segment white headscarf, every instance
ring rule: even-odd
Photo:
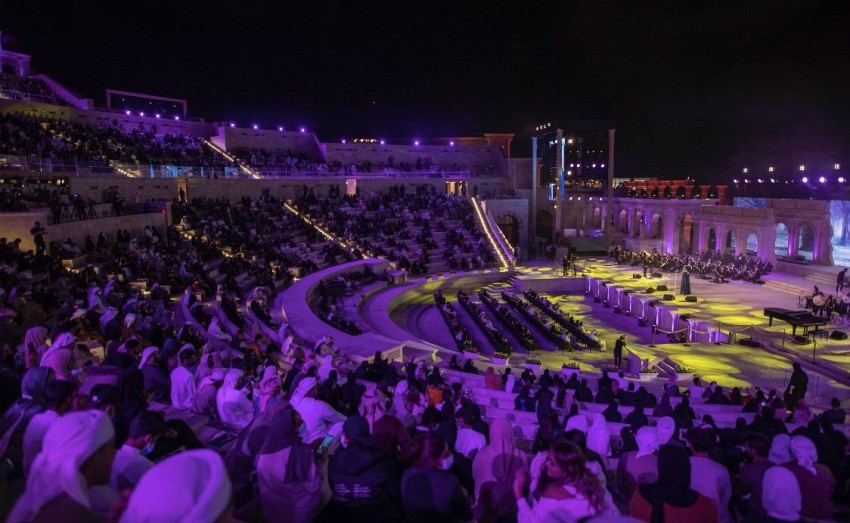
[[[217,520],[228,506],[231,498],[231,483],[222,458],[216,452],[206,449],[185,451],[168,458],[156,465],[143,476],[133,492],[126,510],[119,521],[123,523],[180,523],[211,522]]]
[[[570,417],[567,422],[565,429],[565,431],[578,430],[586,435],[588,431],[588,422],[586,416],[581,413],[580,414]]]
[[[670,417],[663,417],[658,419],[656,428],[658,443],[659,446],[667,444],[672,438],[676,430],[675,421]]]
[[[793,459],[790,448],[791,440],[787,434],[777,434],[772,441],[769,453],[768,460],[775,465],[781,465],[789,462]]]
[[[81,465],[102,447],[114,438],[115,432],[109,417],[103,412],[96,410],[67,413],[53,423],[44,436],[42,449],[31,465],[24,494],[17,502],[9,519],[10,523],[29,521],[34,518],[43,507],[61,495],[66,494],[77,503],[87,508],[91,507],[88,492],[88,486],[80,471]]]
[[[334,370],[333,361],[333,355],[327,355],[322,358],[322,362],[317,371],[317,375],[320,381],[323,382],[329,378],[330,371]]]
[[[297,409],[301,402],[309,391],[316,387],[318,383],[316,379],[312,377],[304,377],[298,384],[290,399],[290,403]]]
[[[604,457],[610,455],[610,435],[604,415],[600,413],[593,413],[593,422],[587,434],[587,448]],[[569,420],[584,416],[574,416]]]
[[[137,369],[143,369],[147,362],[150,357],[158,352],[159,348],[155,346],[149,346],[144,349]]]
[[[216,403],[220,418],[223,424],[231,428],[242,429],[250,423],[253,418],[253,406],[246,396],[241,391],[236,388],[239,380],[243,373],[237,369],[231,369],[226,374],[222,386],[217,392]]]
[[[795,436],[791,441],[790,448],[794,458],[796,459],[799,465],[816,475],[817,471],[815,464],[818,458],[817,450],[813,442],[808,438],[804,436]]]
[[[794,474],[785,467],[777,466],[768,469],[764,474],[762,488],[762,500],[768,516],[784,521],[799,521],[802,508],[802,497],[800,487]]]
[[[640,457],[653,454],[660,446],[658,431],[652,427],[644,426],[639,428],[636,435],[636,441],[638,448],[636,455],[639,459]]]

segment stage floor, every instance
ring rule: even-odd
[[[598,330],[601,338],[607,342],[608,353],[540,353],[545,367],[560,368],[562,362],[572,360],[596,366],[612,359],[610,351],[617,336],[625,332],[629,344],[642,354],[667,355],[678,364],[693,367],[705,381],[715,380],[723,386],[784,388],[791,369],[791,362],[798,359],[812,362],[813,344],[800,345],[790,342],[790,325],[776,320],[771,327],[762,312],[765,307],[796,309],[801,291],[811,289],[811,279],[783,273],[774,273],[766,277],[767,285],[754,285],[735,281],[723,285],[691,277],[691,294],[698,296],[698,303],[686,303],[678,292],[678,275],[660,279],[633,279],[632,274],[643,271],[637,267],[619,266],[604,258],[585,258],[580,260],[590,276],[612,281],[618,286],[640,290],[665,282],[677,301],[663,303],[674,307],[679,314],[691,314],[701,319],[718,323],[723,332],[737,331],[737,338],[753,338],[769,346],[771,350],[734,344],[693,343],[687,346],[681,343],[670,343],[667,337],[660,334],[655,337],[655,347],[649,347],[653,340],[652,328],[639,326],[637,318],[616,313],[587,295],[548,295],[563,311],[583,318],[586,327]],[[810,378],[807,398],[812,405],[827,405],[832,397],[848,400],[850,396],[850,340],[817,339],[815,359],[821,368],[836,380],[825,376],[810,364],[806,370]],[[560,267],[536,263],[518,268],[523,274],[520,278],[535,277],[550,278],[560,276]],[[841,325],[831,324],[826,328],[850,331]],[[783,337],[787,354],[781,352]]]

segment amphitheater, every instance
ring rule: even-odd
[[[191,324],[207,344],[220,344],[203,318],[216,318],[227,335],[253,337],[308,352],[332,338],[335,351],[356,366],[380,353],[396,365],[421,361],[438,366],[449,383],[460,382],[481,409],[485,420],[510,419],[519,446],[530,448],[539,427],[536,413],[515,410],[515,392],[485,388],[485,369],[576,374],[594,384],[613,364],[613,348],[619,335],[626,334],[625,378],[659,397],[668,382],[687,389],[694,375],[728,389],[785,391],[795,361],[809,374],[808,405],[815,413],[827,409],[832,398],[848,400],[850,343],[843,334],[846,314],[827,315],[820,326],[792,331],[792,324],[765,316],[765,308],[802,310],[815,285],[832,295],[838,271],[832,264],[828,210],[823,201],[776,199],[760,210],[729,206],[728,186],[671,180],[630,181],[613,188],[614,162],[595,176],[602,184],[577,185],[556,197],[538,182],[537,159],[511,157],[513,134],[495,133],[477,137],[443,137],[402,144],[379,140],[329,144],[307,130],[259,129],[197,119],[184,114],[147,114],[98,106],[44,75],[31,76],[27,56],[0,50],[7,82],[0,92],[0,187],[16,194],[0,222],[0,237],[20,240],[21,250],[37,249],[31,230],[35,221],[45,224],[51,254],[60,258],[64,271],[111,274],[116,269],[92,250],[61,245],[82,246],[101,235],[112,242],[120,230],[139,237],[154,227],[198,249],[204,279],[218,287],[203,293],[178,277],[161,282],[171,295],[176,325]],[[682,272],[617,262],[613,247],[676,257],[711,252],[761,260],[773,268],[757,283],[691,275],[689,288],[682,293]],[[225,452],[235,443],[236,433],[202,415],[159,404],[168,417],[185,420],[204,442],[217,442]],[[740,417],[751,423],[756,413],[693,399],[697,416],[710,415],[718,428],[734,427]],[[221,205],[250,222],[239,235],[219,236],[215,225]],[[579,411],[590,419],[608,405],[582,401]],[[448,368],[450,359],[471,360],[478,374]],[[138,277],[130,284],[149,294],[156,277]],[[617,446],[624,423],[608,422],[613,446]],[[74,200],[86,202],[85,220],[75,214]],[[268,318],[259,317],[253,303],[268,309]],[[780,226],[785,244],[776,249]]]

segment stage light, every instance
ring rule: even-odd
[[[808,178],[804,176],[805,177],[802,177],[801,181],[804,183],[808,183]]]
[[[385,140],[381,139],[383,140],[380,140],[380,145],[385,145]]]
[[[826,183],[827,179],[823,176],[821,176],[820,178],[819,176],[819,181],[821,184]]]
[[[768,169],[769,172],[774,172],[774,167],[770,166]]]
[[[160,117],[161,119],[161,116],[158,112],[156,115],[155,113],[155,118],[159,119]]]
[[[140,112],[140,114],[139,112],[140,116],[144,117],[145,116],[144,112]]]
[[[591,165],[593,166],[591,167],[596,168],[596,164],[595,163]]]
[[[569,144],[573,144],[573,138],[572,140],[571,138],[567,140],[568,145]]]
[[[839,177],[838,180],[839,183],[845,183],[845,181],[846,181],[844,177]]]
[[[799,171],[804,172],[805,170],[805,165],[800,165],[799,167]]]
[[[605,164],[603,164],[605,163],[601,164],[601,168],[605,168]]]
[[[414,143],[415,146],[419,146],[420,144],[419,140],[415,140]]]
[[[281,126],[279,126],[278,129],[281,132],[285,129]]]
[[[256,130],[258,129],[258,125],[257,124],[253,124],[252,127],[255,131]]]
[[[749,180],[748,179],[744,179],[744,183],[748,184],[749,182]]]
[[[346,140],[344,139],[342,139],[341,142],[342,144],[346,144]]]
[[[454,146],[455,144],[455,142],[454,141],[450,141],[449,144],[450,146]]]
[[[834,170],[839,170],[840,168],[840,164],[836,163],[835,165],[834,163]]]
[[[174,116],[174,120],[176,121],[180,121],[180,117],[178,116]]]
[[[759,178],[757,181],[759,182],[757,183],[761,183],[759,184],[763,183],[763,180]]]
[[[748,173],[748,167],[747,169],[746,167],[742,169],[742,171],[744,174]]]
[[[230,123],[230,127],[233,128],[235,128],[235,123]]]
[[[775,183],[775,179],[774,178],[770,178],[770,182],[773,183]]]
[[[301,133],[307,132],[305,131],[307,130],[303,127],[302,127],[299,129]]]
[[[131,115],[131,111],[130,110],[126,110],[125,113],[127,115]]]

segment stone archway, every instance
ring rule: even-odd
[[[746,254],[753,256],[758,256],[758,245],[759,241],[758,236],[755,232],[750,232],[746,237],[746,245],[745,243],[746,250]]]
[[[535,235],[547,241],[552,241],[554,232],[554,218],[551,211],[544,209],[537,210],[537,221]]]
[[[497,219],[497,224],[507,240],[512,247],[516,247],[520,239],[520,220],[512,214],[507,213],[499,216]]]
[[[620,232],[624,233],[628,233],[628,210],[621,210],[619,214],[618,220]]]
[[[663,220],[660,214],[655,214],[651,215],[650,228],[650,237],[654,239],[661,237],[663,229]]]
[[[783,223],[779,223],[776,225],[775,236],[774,251],[776,256],[789,256],[789,228]]]
[[[814,254],[815,232],[813,226],[806,224],[802,224],[799,229],[796,240],[797,244],[797,255],[809,260],[814,260]]]
[[[679,243],[679,253],[686,254],[693,254],[694,226],[694,221],[692,215],[689,213],[682,218],[681,223]]]

